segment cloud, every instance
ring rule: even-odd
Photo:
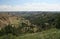
[[[42,3],[26,3],[23,5],[14,5],[16,6],[8,5],[0,5],[0,11],[60,11],[60,4],[54,4]]]

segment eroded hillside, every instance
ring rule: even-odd
[[[0,28],[2,28],[8,25],[13,25],[11,26],[15,27],[13,26],[18,27],[20,23],[24,23],[28,25],[32,24],[28,21],[30,20],[25,20],[24,18],[20,16],[12,15],[5,13],[6,14],[2,13],[4,14],[0,13]]]

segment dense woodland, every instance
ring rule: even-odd
[[[48,30],[48,29],[56,28],[56,29],[60,29],[60,12],[21,12],[19,13],[19,12],[5,12],[5,13],[4,12],[0,12],[0,14],[2,13],[7,16],[5,16],[0,15],[0,20],[2,19],[2,22],[4,20],[6,21],[6,17],[9,18],[7,15],[13,15],[11,16],[12,17],[14,18],[14,16],[17,17],[17,20],[19,20],[18,25],[17,22],[15,21],[17,25],[13,24],[12,23],[8,22],[8,25],[2,25],[1,23],[3,23],[0,21],[0,25],[4,26],[4,27],[2,27],[0,26],[0,36],[3,36],[3,35],[8,35],[8,34],[11,34],[16,36],[19,36],[23,34],[27,34],[27,33],[37,33],[37,32],[42,32],[42,31]],[[13,20],[16,20],[11,18],[12,20],[14,22]],[[7,13],[7,15],[5,13]],[[20,19],[22,19],[21,21]],[[17,26],[19,26],[17,27]],[[8,20],[8,19],[7,19]],[[10,21],[10,20],[9,20]]]

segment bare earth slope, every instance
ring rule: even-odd
[[[5,26],[10,24],[16,26],[16,27],[20,24],[18,23],[22,23],[22,22],[27,24],[30,25],[31,23],[27,20],[26,20],[20,16],[12,15],[6,13],[4,14],[0,13],[0,28],[6,27]]]

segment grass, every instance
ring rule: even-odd
[[[20,36],[17,37],[9,34],[8,36],[4,35],[6,36],[1,36],[0,39],[6,39],[4,38],[8,39],[5,37],[9,37],[9,39],[60,39],[60,30],[58,29],[52,29],[48,30],[41,32],[29,34],[27,34]]]

